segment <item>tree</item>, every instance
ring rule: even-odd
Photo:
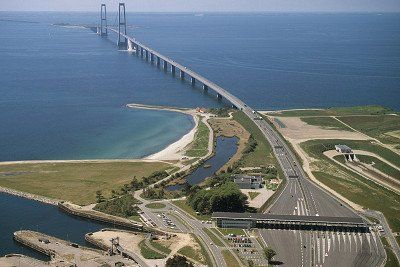
[[[268,262],[269,263],[270,263],[274,256],[278,255],[277,254],[274,250],[270,248],[266,248],[265,250],[264,248],[264,254]]]
[[[168,267],[193,267],[193,264],[187,260],[187,258],[183,256],[178,255],[174,255],[173,257],[168,259],[165,266]]]
[[[96,199],[97,203],[100,203],[105,201],[105,200],[104,196],[103,196],[101,191],[99,190],[97,191],[96,192]]]
[[[255,266],[253,261],[252,260],[248,260],[248,263],[249,267],[254,267]]]

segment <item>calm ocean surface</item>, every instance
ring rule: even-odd
[[[125,52],[117,51],[115,44],[115,35],[110,35],[110,40],[100,38],[87,29],[52,26],[52,22],[80,24],[98,23],[98,13],[20,13],[0,12],[0,131],[0,160],[96,158],[117,158],[140,157],[153,153],[179,138],[193,126],[191,119],[184,115],[167,112],[129,110],[124,107],[128,102],[192,107],[222,105],[213,98]],[[226,88],[257,109],[272,109],[380,104],[400,110],[400,14],[141,14],[129,13],[128,17],[129,32],[139,40],[193,69]],[[113,24],[117,16],[111,12],[108,24]]]

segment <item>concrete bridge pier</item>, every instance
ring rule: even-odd
[[[147,62],[149,59],[149,51],[147,50],[145,50],[146,58],[145,56]]]
[[[140,54],[143,59],[144,54],[144,50],[143,47],[140,47]]]
[[[175,71],[176,67],[173,65],[171,65],[171,71],[172,75],[175,75]]]
[[[168,64],[167,61],[164,60],[163,65],[164,70],[167,71]]]
[[[150,53],[150,60],[152,64],[154,61],[154,54],[152,53]]]
[[[160,67],[160,59],[161,58],[157,57],[156,64],[157,67]]]
[[[203,89],[206,93],[208,90],[208,86],[204,84],[203,85]]]
[[[180,71],[180,78],[183,79],[185,78],[185,72],[181,70]]]
[[[194,77],[191,77],[191,85],[194,86],[195,86],[195,83],[196,81]]]
[[[217,99],[222,99],[222,95],[218,93],[217,94]]]

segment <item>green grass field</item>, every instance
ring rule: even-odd
[[[167,163],[138,162],[86,163],[35,163],[0,165],[0,186],[34,194],[47,197],[70,201],[76,204],[84,205],[96,202],[96,191],[100,189],[105,197],[109,197],[111,190],[119,190],[122,185],[131,181],[134,176],[138,179],[144,176],[148,176],[155,171],[170,168]]]
[[[190,206],[187,204],[185,200],[174,200],[176,201],[172,201],[172,205],[173,204],[185,211],[187,213],[191,215],[199,220],[211,220],[211,216],[209,215],[201,215],[196,214],[195,210]]]
[[[395,255],[392,250],[392,249],[387,240],[385,237],[381,237],[381,240],[382,242],[387,255],[387,260],[385,266],[386,267],[398,267],[399,265],[399,263]]]
[[[380,106],[357,106],[353,107],[335,107],[321,110],[315,109],[296,110],[292,110],[282,111],[278,113],[271,113],[271,115],[278,116],[296,117],[311,116],[336,116],[359,115],[380,115],[393,113],[393,111],[387,108]]]
[[[139,244],[140,252],[142,256],[146,259],[162,259],[167,257],[153,250],[146,245],[145,240],[142,240]]]
[[[340,120],[349,125],[355,129],[381,141],[381,142],[389,144],[400,144],[400,138],[396,136],[397,131],[400,131],[400,117],[393,115],[381,115],[377,116],[353,116],[339,117]]]
[[[257,197],[260,193],[259,192],[255,192],[251,191],[250,193],[249,191],[249,196],[251,200],[252,200]]]
[[[400,231],[400,218],[398,215],[400,211],[400,196],[378,185],[373,182],[362,177],[334,163],[322,154],[323,152],[332,148],[334,144],[343,143],[344,140],[313,140],[302,143],[301,146],[307,154],[318,160],[311,165],[316,170],[312,172],[316,178],[340,194],[353,202],[359,204],[365,208],[382,211],[394,231]],[[369,148],[369,143],[365,141],[355,141],[361,148],[364,143],[365,147]],[[353,148],[355,143],[349,146]],[[379,149],[375,148],[375,150],[380,151]]]
[[[251,119],[246,116],[243,112],[235,112],[232,117],[243,126],[252,136],[257,142],[257,146],[256,146],[255,150],[243,156],[243,166],[266,166],[272,164],[276,164],[276,160],[273,155],[271,147],[268,142],[265,138],[262,133]]]
[[[245,235],[245,233],[242,229],[236,228],[218,228],[219,231],[225,236],[229,234],[240,235]]]
[[[167,247],[153,240],[150,240],[150,242],[151,246],[167,255],[169,255],[171,252],[171,250]]]
[[[222,254],[226,263],[227,266],[229,267],[233,267],[240,266],[240,265],[232,254],[229,250],[222,250]]]
[[[334,118],[330,117],[300,117],[301,120],[310,125],[319,126],[323,128],[348,131],[353,131],[348,127]]]
[[[196,132],[194,141],[189,145],[189,149],[185,152],[185,155],[191,157],[202,157],[208,154],[208,146],[209,136],[210,132],[209,129],[204,122],[203,123],[199,117],[199,120],[198,127]]]
[[[218,246],[223,247],[224,245],[218,237],[217,239],[217,237],[214,232],[213,232],[206,228],[202,228],[203,231],[210,237],[214,244]]]

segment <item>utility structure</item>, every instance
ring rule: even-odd
[[[108,34],[107,25],[108,27],[107,22],[106,6],[105,4],[101,4],[101,14],[100,31],[100,36],[107,36]]]
[[[126,20],[125,3],[119,3],[118,18],[119,22],[118,29],[119,32],[118,37],[118,47],[121,49],[127,49],[127,38],[125,37],[127,32],[126,29]],[[122,27],[122,31],[121,33],[121,29]],[[123,34],[124,36],[120,35]]]

